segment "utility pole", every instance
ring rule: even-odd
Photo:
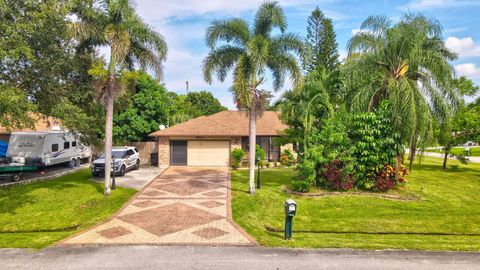
[[[186,81],[186,92],[188,95],[189,89],[189,81]]]

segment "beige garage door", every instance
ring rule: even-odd
[[[188,141],[188,145],[187,156],[189,166],[229,166],[230,141]]]

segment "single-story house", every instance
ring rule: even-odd
[[[249,148],[248,136],[249,134],[249,124],[248,113],[244,111],[224,111],[208,116],[201,116],[150,134],[150,136],[155,137],[158,144],[158,162],[159,166],[163,165],[200,166],[226,166],[230,165],[230,154],[232,149],[237,148],[241,148],[247,152]],[[256,142],[265,150],[268,161],[278,161],[281,153],[284,149],[288,149],[293,150],[293,145],[289,145],[279,146],[273,142],[275,138],[280,136],[287,126],[282,123],[277,112],[271,111],[266,111],[256,120]]]

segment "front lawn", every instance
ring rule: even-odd
[[[266,169],[262,170],[262,187],[255,196],[248,195],[248,170],[232,171],[233,218],[240,225],[262,245],[272,246],[326,248],[401,249],[438,250],[480,250],[480,164],[462,165],[452,159],[448,164],[459,164],[459,169],[443,172],[441,168],[442,160],[437,158],[424,157],[421,165],[416,164],[412,173],[407,177],[408,181],[407,186],[387,192],[393,194],[413,194],[421,199],[417,201],[401,201],[359,195],[343,195],[320,197],[303,197],[285,194],[282,190],[284,186],[289,184],[296,173],[292,168]],[[284,241],[282,232],[268,232],[265,226],[283,230],[284,216],[283,202],[288,198],[293,198],[298,203],[298,212],[293,222],[293,241]]]
[[[0,188],[0,248],[10,247],[15,248],[43,248],[71,235],[81,230],[105,220],[121,207],[137,191],[130,189],[118,188],[108,197],[103,196],[103,184],[92,182],[89,170],[81,170],[81,171],[60,177],[53,180],[4,188]]]

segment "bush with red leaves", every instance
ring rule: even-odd
[[[408,173],[406,167],[402,165],[400,170],[398,171],[390,165],[386,164],[377,170],[375,178],[375,190],[380,191],[385,191],[392,188],[396,186],[397,183],[402,183],[406,182],[405,177]]]
[[[349,190],[353,188],[355,184],[355,182],[352,175],[345,175],[344,170],[344,165],[342,161],[338,160],[332,160],[328,165],[324,167],[320,173],[320,181],[319,185],[324,187],[324,188],[336,190]]]

